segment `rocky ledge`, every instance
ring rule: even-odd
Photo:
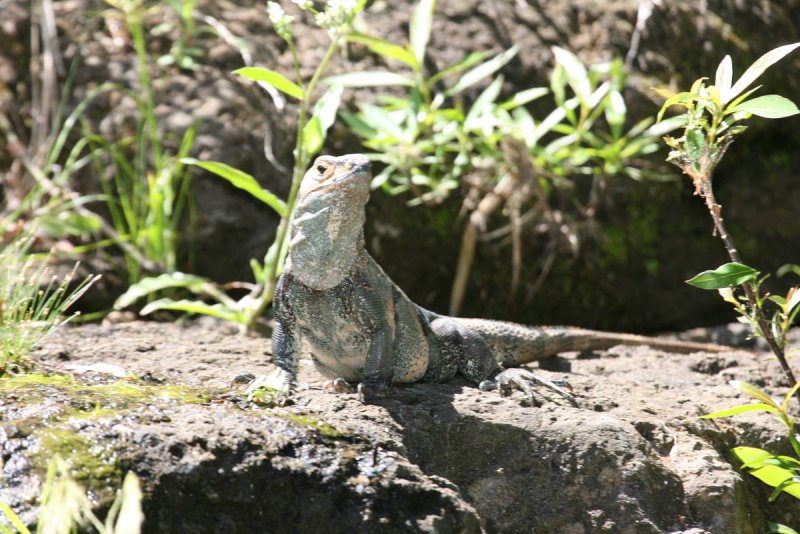
[[[354,395],[325,393],[309,362],[303,362],[300,379],[310,386],[295,395],[291,406],[256,406],[243,401],[241,376],[270,372],[268,340],[242,337],[206,322],[185,327],[167,324],[134,322],[63,330],[35,356],[44,368],[66,374],[0,380],[0,443],[3,471],[0,500],[9,503],[29,525],[35,523],[44,465],[55,452],[62,456],[100,509],[107,506],[125,471],[133,470],[144,483],[145,532],[632,532],[764,532],[766,517],[797,527],[798,507],[789,496],[767,505],[768,490],[730,465],[727,450],[737,444],[781,448],[781,428],[768,418],[752,414],[713,422],[698,419],[699,415],[745,402],[726,382],[731,379],[747,380],[780,394],[784,388],[753,377],[780,376],[763,355],[740,351],[722,355],[671,355],[640,346],[552,359],[542,375],[568,378],[580,400],[580,409],[541,396],[534,407],[523,394],[483,393],[463,383],[425,384],[395,388],[379,404],[365,405]]]

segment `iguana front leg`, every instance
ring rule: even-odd
[[[297,364],[297,348],[298,342],[296,332],[296,321],[287,302],[285,302],[284,295],[285,280],[282,276],[278,281],[275,292],[275,302],[283,300],[282,305],[276,307],[276,314],[272,337],[272,345],[273,361],[276,366],[275,371],[271,374],[257,377],[249,386],[247,390],[248,395],[264,387],[270,389],[278,391],[288,396],[296,384]]]
[[[359,393],[365,401],[376,398],[384,397],[392,381],[394,357],[392,350],[394,334],[392,327],[394,323],[394,306],[390,297],[382,298],[374,287],[365,284],[356,288],[357,297],[363,303],[366,314],[372,324],[370,330],[371,337],[364,367],[364,379],[359,388]]]

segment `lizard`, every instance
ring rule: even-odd
[[[365,207],[370,197],[371,163],[365,155],[353,154],[337,157],[319,156],[302,179],[291,224],[290,244],[286,264],[275,286],[272,348],[275,373],[251,383],[251,389],[265,385],[289,395],[295,385],[299,355],[307,348],[318,371],[336,384],[358,383],[365,401],[384,396],[392,384],[448,381],[458,373],[482,390],[520,388],[533,399],[532,386],[542,384],[577,406],[576,398],[560,383],[546,380],[518,366],[566,352],[608,349],[617,345],[646,345],[671,352],[719,352],[733,349],[712,344],[669,340],[624,333],[615,333],[560,326],[530,326],[494,320],[461,318],[442,315],[418,306],[394,283],[364,247]]]

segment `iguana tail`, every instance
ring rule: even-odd
[[[649,346],[655,349],[678,353],[707,352],[717,353],[735,350],[734,348],[714,344],[680,341],[631,334],[596,331],[574,327],[546,326],[529,326],[506,322],[480,319],[469,319],[455,318],[471,331],[478,333],[484,338],[500,364],[507,367],[511,367],[548,358],[563,352],[595,350],[607,349],[618,345],[641,346]]]

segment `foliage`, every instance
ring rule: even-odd
[[[140,88],[128,93],[137,103],[137,121],[135,134],[127,139],[107,140],[91,131],[84,118],[85,113],[98,97],[107,93],[125,90],[111,83],[105,83],[89,91],[72,112],[65,116],[64,110],[68,101],[75,72],[79,67],[78,53],[62,90],[61,100],[50,126],[51,132],[38,147],[24,148],[9,119],[0,110],[0,127],[27,175],[9,178],[9,193],[0,228],[0,236],[6,238],[31,229],[33,220],[38,236],[52,240],[85,240],[92,236],[96,240],[90,244],[78,244],[72,252],[82,253],[92,249],[116,246],[122,251],[129,280],[138,280],[144,271],[174,270],[178,264],[176,256],[178,227],[191,205],[188,193],[189,176],[181,160],[191,149],[195,134],[194,126],[186,131],[175,156],[166,151],[156,120],[152,84],[141,19],[141,3],[131,0],[110,2],[118,8],[107,16],[122,16],[127,24],[137,56]],[[83,195],[74,190],[71,179],[93,163],[100,178],[103,194]],[[97,203],[103,203],[111,217],[111,225],[97,214]]]
[[[16,371],[25,366],[25,358],[28,352],[59,326],[71,320],[77,313],[65,318],[64,314],[100,276],[90,276],[81,281],[75,281],[75,273],[77,266],[61,280],[48,268],[46,259],[37,259],[29,253],[31,238],[20,238],[0,249],[0,376]]]
[[[178,24],[167,21],[160,23],[150,31],[152,35],[157,36],[177,30],[177,37],[173,42],[169,52],[159,57],[157,61],[160,66],[177,65],[180,69],[193,70],[198,68],[197,59],[203,55],[203,50],[192,46],[192,42],[196,37],[199,29],[195,23],[194,14],[196,0],[168,0],[164,3],[178,16]]]
[[[549,258],[559,249],[574,250],[580,241],[583,229],[604,201],[607,181],[618,174],[636,179],[664,177],[636,159],[658,149],[657,137],[670,130],[671,122],[653,128],[650,117],[625,130],[627,110],[622,94],[626,76],[621,60],[586,66],[570,51],[553,46],[555,64],[549,87],[532,87],[501,99],[504,79],[498,72],[517,56],[516,46],[491,57],[485,53],[474,53],[430,76],[426,73],[426,57],[435,0],[421,0],[415,11],[405,47],[360,33],[349,34],[346,39],[369,48],[390,63],[400,64],[409,74],[385,71],[355,72],[329,78],[328,83],[359,87],[399,86],[403,94],[378,94],[376,103],[360,102],[358,113],[342,113],[344,120],[364,141],[372,159],[385,165],[372,183],[389,194],[412,193],[410,205],[439,204],[454,190],[464,186],[468,190],[462,212],[469,213],[452,293],[450,313],[457,313],[463,296],[478,234],[486,234],[489,215],[503,205],[510,221],[502,236],[512,234],[515,287],[519,276],[521,220],[549,236]],[[538,121],[525,106],[549,94],[552,98],[552,110]],[[463,93],[474,85],[489,82],[468,108],[463,105]],[[545,259],[537,286],[542,283],[553,260]]]
[[[795,419],[789,415],[789,403],[800,387],[786,359],[786,335],[800,309],[800,289],[792,287],[785,297],[761,293],[761,286],[766,277],[761,277],[758,271],[742,262],[732,239],[723,224],[722,207],[715,200],[712,182],[714,170],[730,145],[747,128],[743,123],[753,115],[768,118],[784,118],[800,113],[800,109],[791,101],[779,95],[751,96],[762,87],[749,88],[771,66],[800,46],[797,42],[773,49],[756,60],[734,84],[731,56],[726,56],[718,66],[713,86],[704,77],[695,81],[690,90],[677,93],[658,91],[666,100],[658,115],[659,121],[670,106],[678,105],[686,109],[686,113],[678,117],[684,128],[681,138],[665,137],[665,142],[672,149],[667,159],[682,169],[692,180],[696,194],[704,200],[713,222],[715,231],[722,239],[731,261],[713,270],[704,271],[686,282],[701,289],[717,289],[724,300],[734,306],[742,322],[749,323],[755,334],[763,337],[778,360],[791,386],[780,405],[762,391],[748,384],[736,381],[731,384],[759,402],[708,414],[705,418],[724,417],[750,411],[764,411],[775,414],[788,430],[788,438],[796,457],[775,455],[756,447],[736,447],[732,451],[749,473],[774,488],[770,501],[784,491],[800,499],[800,448],[795,431]],[[795,532],[787,526],[770,523],[773,532]]]
[[[85,206],[100,199],[95,195],[79,195],[70,189],[68,180],[91,163],[91,156],[86,153],[88,140],[80,139],[70,146],[69,141],[87,108],[97,96],[109,90],[111,84],[102,84],[88,93],[70,114],[64,116],[67,95],[77,66],[76,61],[72,66],[58,109],[50,125],[52,131],[45,142],[46,148],[38,147],[24,148],[8,117],[0,109],[0,127],[14,156],[19,160],[30,179],[9,173],[4,182],[5,204],[0,221],[0,236],[5,237],[36,230],[39,236],[51,239],[82,236],[102,231],[103,221]]]
[[[722,297],[734,306],[744,319],[751,324],[756,333],[764,338],[781,365],[791,385],[797,383],[785,356],[786,332],[795,318],[798,303],[797,288],[790,289],[786,297],[761,295],[759,272],[743,263],[730,235],[724,226],[721,206],[715,200],[712,182],[714,170],[730,145],[747,127],[742,123],[753,115],[768,118],[784,118],[800,113],[795,103],[779,95],[751,96],[762,87],[749,88],[768,68],[799,47],[800,42],[775,48],[759,58],[733,83],[732,59],[727,55],[717,67],[714,85],[709,85],[705,77],[696,80],[689,91],[674,93],[662,90],[657,92],[666,99],[658,115],[659,121],[670,106],[677,105],[686,109],[686,113],[678,117],[684,128],[681,138],[664,137],[666,144],[672,149],[667,159],[677,165],[692,179],[695,193],[705,201],[717,233],[723,241],[731,261],[715,270],[702,273],[686,282],[696,287],[721,290]],[[778,307],[770,320],[764,305],[768,302]],[[741,288],[742,295],[735,295],[733,287]]]
[[[166,149],[157,122],[153,87],[142,19],[143,7],[140,0],[106,0],[115,9],[114,14],[122,17],[130,34],[137,60],[139,86],[137,91],[131,93],[137,104],[137,121],[135,135],[127,139],[109,141],[86,130],[85,135],[92,148],[92,155],[103,189],[103,196],[113,225],[115,237],[114,242],[122,247],[129,283],[138,282],[146,271],[174,271],[178,268],[177,249],[180,226],[187,211],[193,212],[189,194],[190,174],[181,160],[188,156],[194,143],[196,128],[194,124],[185,132],[174,155]],[[190,20],[194,2],[187,1],[182,4],[187,10],[182,18]]]
[[[776,455],[760,448],[744,446],[735,447],[731,451],[741,464],[741,468],[774,489],[769,498],[771,503],[782,493],[786,493],[800,500],[800,446],[795,429],[796,420],[789,412],[790,400],[800,387],[800,383],[796,384],[784,397],[782,402],[778,403],[763,391],[747,383],[731,380],[731,385],[753,398],[756,402],[735,407],[702,416],[703,419],[721,418],[748,412],[760,411],[773,414],[787,429],[787,437],[792,449],[794,456]],[[769,532],[796,533],[788,527],[771,522]]]
[[[323,58],[307,83],[300,75],[300,65],[292,27],[293,17],[286,14],[278,3],[268,2],[268,13],[277,33],[288,45],[295,67],[294,80],[265,67],[244,67],[234,72],[243,77],[278,90],[298,101],[298,127],[291,187],[287,200],[283,202],[272,193],[262,188],[251,175],[220,162],[202,162],[192,159],[184,159],[183,163],[197,165],[215,174],[232,185],[250,193],[277,212],[282,217],[275,238],[262,263],[253,260],[251,264],[256,282],[249,287],[250,291],[239,300],[232,299],[221,289],[205,280],[193,279],[195,283],[186,285],[187,275],[178,272],[160,275],[157,280],[147,279],[130,287],[117,303],[118,308],[132,303],[136,298],[172,287],[183,287],[216,303],[212,304],[196,300],[178,300],[163,298],[150,303],[142,312],[147,313],[160,309],[167,309],[211,315],[235,321],[247,329],[251,329],[272,300],[276,281],[281,272],[289,246],[289,225],[301,180],[312,158],[322,147],[327,131],[334,122],[343,87],[331,84],[323,95],[315,101],[314,96],[322,75],[334,54],[342,45],[355,17],[364,7],[366,1],[329,0],[324,11],[317,11],[311,2],[297,2],[298,7],[313,14],[319,26],[327,30],[331,39]]]
[[[142,495],[138,478],[133,472],[127,472],[122,487],[111,506],[104,522],[97,517],[92,510],[92,503],[82,488],[70,477],[67,464],[60,456],[55,456],[49,463],[46,478],[43,487],[36,534],[70,534],[80,527],[82,532],[89,528],[99,534],[139,534],[144,517],[141,510]],[[0,524],[0,534],[31,534],[31,531],[8,505],[0,501],[0,510],[16,530],[12,530]]]

